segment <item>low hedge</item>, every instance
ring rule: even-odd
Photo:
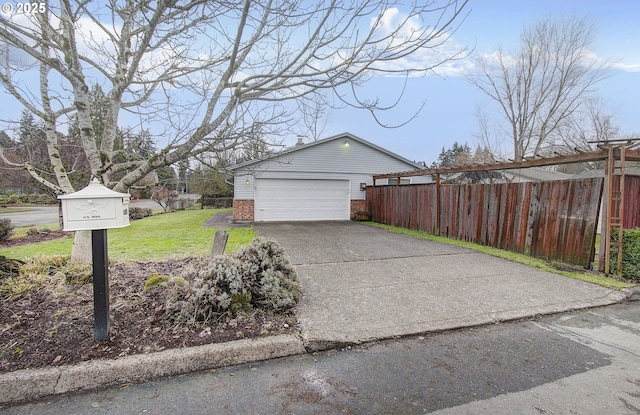
[[[640,228],[635,228],[633,229],[628,229],[623,231],[623,247],[622,270],[622,277],[627,279],[640,280]],[[610,270],[612,274],[617,274],[617,269],[618,257],[617,246],[619,235],[618,229],[611,231],[611,245],[612,247],[610,255]]]
[[[152,216],[152,209],[146,208],[134,207],[130,207],[129,210],[129,216],[130,220],[138,220],[147,217]]]
[[[55,196],[44,194],[0,194],[0,204],[57,204],[58,202]]]
[[[213,208],[229,208],[233,206],[233,197],[214,197],[206,195],[203,195],[201,200],[202,202],[202,207],[206,206]]]

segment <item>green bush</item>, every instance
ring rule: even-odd
[[[11,220],[7,218],[2,218],[4,219],[0,219],[0,242],[7,241],[13,232],[14,227],[11,223]]]
[[[255,308],[270,311],[282,311],[294,307],[300,296],[301,290],[295,271],[289,261],[285,258],[283,249],[273,239],[255,238],[249,246],[239,250],[235,255],[214,257],[207,267],[189,267],[184,270],[182,276],[191,283],[175,289],[174,294],[168,301],[167,312],[171,318],[179,321],[206,322],[214,320],[226,313],[235,314]]]
[[[623,230],[623,236],[622,278],[640,280],[640,228]],[[618,253],[616,248],[617,246],[619,233],[617,229],[611,232],[611,247],[610,264],[612,274],[617,274]]]

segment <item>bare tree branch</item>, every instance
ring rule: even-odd
[[[482,74],[468,78],[476,87],[497,103],[505,123],[510,129],[509,135],[512,143],[514,160],[523,160],[526,155],[535,155],[553,139],[555,133],[565,125],[565,121],[577,110],[591,93],[595,84],[607,77],[607,63],[591,59],[589,48],[593,41],[595,26],[586,19],[571,18],[564,20],[547,20],[525,30],[521,38],[521,50],[516,54],[508,55],[499,50],[492,56],[480,56],[475,60]]]
[[[428,0],[411,4],[381,0],[348,1],[246,0],[242,2],[193,0],[178,2],[171,0],[150,1],[112,0],[106,3],[77,0],[48,1],[46,13],[13,18],[0,17],[0,40],[7,50],[25,52],[40,70],[38,86],[21,83],[16,75],[25,70],[8,55],[0,64],[0,81],[16,101],[45,122],[49,156],[58,187],[65,192],[73,191],[67,175],[70,170],[59,160],[61,116],[70,113],[77,121],[78,135],[92,175],[122,192],[154,170],[203,154],[241,148],[251,141],[278,141],[283,134],[294,130],[295,120],[303,117],[297,111],[299,101],[315,100],[321,94],[333,94],[345,104],[364,109],[374,114],[394,108],[398,103],[385,104],[376,99],[367,101],[357,96],[373,76],[403,76],[406,84],[412,76],[425,74],[443,64],[466,55],[466,48],[450,47],[450,38],[466,15],[467,0]],[[162,148],[155,154],[143,160],[123,159],[116,145],[119,123],[124,111],[135,114],[142,130],[162,131]],[[103,87],[109,104],[102,131],[97,135],[92,124],[90,93],[92,85]],[[117,172],[119,180],[111,180]]]

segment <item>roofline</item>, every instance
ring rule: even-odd
[[[424,166],[415,162],[409,160],[401,156],[375,144],[347,132],[345,132],[305,144],[296,146],[289,147],[280,152],[261,159],[257,159],[251,160],[228,167],[227,170],[232,171],[251,165],[271,160],[272,159],[321,144],[338,139],[348,139],[353,140],[377,150],[390,156],[413,166],[417,169],[424,169]]]

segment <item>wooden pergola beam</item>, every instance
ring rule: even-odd
[[[375,175],[373,176],[374,182],[378,179],[392,178],[411,177],[435,174],[440,174],[464,172],[469,172],[518,169],[524,168],[568,164],[583,162],[600,161],[608,159],[608,150],[602,149],[596,151],[553,157],[532,159],[516,162],[505,162],[486,164],[476,164],[429,169],[399,172]],[[640,161],[640,150],[626,150],[626,161]]]

